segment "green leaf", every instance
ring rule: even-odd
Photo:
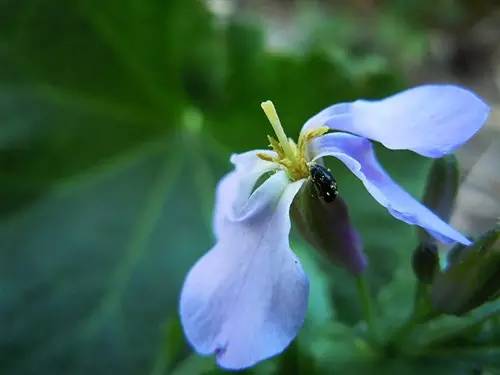
[[[481,355],[481,346],[484,346],[484,354],[488,355],[488,344],[495,346],[499,343],[494,336],[491,340],[488,334],[494,334],[498,331],[494,326],[485,324],[500,316],[500,302],[496,301],[484,305],[471,312],[463,317],[443,316],[434,320],[414,331],[412,346],[408,350],[428,356],[433,357],[435,354],[438,359],[441,354],[453,355],[453,351],[457,348],[456,355],[460,355],[461,349],[470,349],[476,347],[477,350],[470,350],[470,354],[476,352]],[[485,335],[486,341],[480,338]]]
[[[222,374],[223,372],[217,369],[214,362],[212,358],[203,357],[193,354],[181,362],[170,374],[173,375],[189,375],[193,374],[208,375]]]
[[[184,346],[184,336],[179,318],[175,316],[170,316],[165,323],[163,332],[164,336],[162,345],[160,345],[160,349],[157,354],[154,364],[151,371],[151,375],[160,375],[166,373],[173,365],[178,358]]]
[[[0,177],[3,182],[0,191],[0,209],[10,210],[39,195],[56,181],[103,162],[109,158],[171,133],[173,129],[182,127],[183,104],[187,101],[184,78],[191,76],[191,70],[205,65],[204,55],[221,55],[213,27],[202,4],[198,2],[126,1],[41,1],[9,2],[1,4],[0,13],[8,15],[5,22],[0,22],[0,64],[3,68],[0,74],[0,121]],[[193,56],[208,40],[211,47],[194,62]],[[192,22],[180,22],[188,14]]]
[[[200,200],[196,185],[190,177],[179,178],[181,171],[193,162],[179,157],[188,140],[180,138],[168,143],[164,141],[148,145],[138,153],[110,162],[106,166],[61,185],[31,206],[0,223],[0,241],[3,245],[0,255],[1,278],[2,334],[0,345],[9,349],[1,352],[1,372],[18,373],[46,372],[55,374],[62,369],[98,372],[110,367],[121,373],[143,372],[153,367],[157,349],[162,340],[161,324],[168,315],[176,312],[177,291],[184,274],[192,263],[208,246],[211,236],[207,224],[199,214]]]

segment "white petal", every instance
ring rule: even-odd
[[[181,295],[180,311],[183,328],[190,343],[201,354],[216,354],[219,365],[226,368],[235,369],[245,368],[283,351],[295,336],[302,325],[307,307],[308,293],[308,282],[299,261],[290,249],[288,237],[290,229],[289,209],[292,201],[304,181],[289,182],[285,172],[281,171],[270,177],[254,192],[248,201],[245,216],[235,221],[225,220],[219,229],[219,239],[216,245],[196,263],[187,276]]]
[[[408,149],[428,157],[439,157],[451,153],[471,138],[484,124],[488,117],[490,109],[480,98],[470,91],[453,85],[425,85],[406,90],[382,100],[359,100],[349,103],[340,103],[325,109],[306,122],[302,131],[325,125],[333,129],[345,131],[380,142],[390,149]]]
[[[219,234],[224,222],[227,218],[233,218],[239,216],[241,208],[250,195],[260,177],[265,173],[273,170],[277,168],[276,164],[260,159],[257,154],[262,153],[274,156],[273,152],[266,150],[255,150],[244,153],[232,155],[231,160],[235,167],[235,169],[223,177],[217,185],[216,192],[213,223],[214,231],[216,238],[219,238]]]
[[[396,218],[410,224],[415,224],[425,229],[439,240],[446,243],[457,242],[467,245],[471,243],[467,238],[441,219],[409,194],[394,181],[389,176],[378,162],[371,143],[368,139],[344,133],[333,133],[317,138],[310,146],[311,153],[314,154],[314,160],[324,156],[333,156],[339,159],[362,181],[368,192]]]

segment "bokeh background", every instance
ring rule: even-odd
[[[177,316],[177,302],[182,281],[190,266],[212,245],[211,218],[215,183],[230,167],[229,154],[265,146],[271,129],[258,104],[272,98],[289,135],[296,137],[304,120],[329,104],[361,98],[379,98],[419,83],[452,82],[472,88],[494,108],[487,127],[458,153],[463,178],[452,223],[465,232],[475,236],[492,226],[499,217],[500,169],[499,125],[500,81],[500,6],[497,1],[435,1],[369,0],[343,1],[119,0],[0,0],[0,374],[218,374],[212,359],[193,356],[182,335]],[[496,330],[496,348],[480,361],[456,354],[375,360],[373,354],[352,335],[363,326],[352,280],[344,270],[326,265],[293,234],[293,244],[311,278],[311,299],[307,321],[297,340],[283,356],[267,361],[247,373],[381,373],[435,371],[439,373],[470,373],[478,368],[500,366],[500,329]],[[339,163],[331,162],[343,198],[348,202],[353,220],[362,235],[370,262],[368,274],[383,332],[389,332],[406,318],[412,306],[414,279],[410,266],[410,254],[416,243],[414,229],[392,218]],[[409,152],[391,152],[377,147],[379,157],[395,179],[420,198],[430,161]]]

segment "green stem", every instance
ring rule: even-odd
[[[397,346],[404,341],[406,337],[410,335],[413,331],[421,322],[416,315],[412,315],[403,325],[399,327],[389,340],[388,342],[388,346],[392,346],[396,347]]]
[[[413,332],[416,327],[438,316],[440,316],[429,306],[427,299],[427,287],[425,284],[418,282],[415,293],[413,309],[412,313],[403,325],[397,329],[388,341],[388,347],[398,347]]]
[[[377,341],[377,334],[375,321],[373,304],[369,288],[364,275],[360,275],[356,277],[356,284],[358,295],[361,305],[363,313],[368,329],[369,334],[372,340]]]

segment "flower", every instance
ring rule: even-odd
[[[272,150],[255,150],[230,157],[235,169],[220,180],[217,188],[214,217],[214,230],[217,243],[192,268],[186,278],[180,297],[180,315],[184,331],[189,341],[197,352],[204,355],[215,354],[218,364],[224,368],[241,369],[282,352],[296,335],[303,323],[308,303],[308,280],[299,261],[290,249],[288,236],[291,226],[289,212],[293,199],[309,175],[310,166],[323,157],[332,156],[338,158],[359,178],[373,198],[387,209],[391,215],[409,224],[420,226],[441,242],[470,244],[469,240],[416,200],[390,178],[378,162],[370,140],[378,141],[391,150],[407,149],[427,157],[436,158],[452,152],[473,136],[487,120],[489,107],[470,91],[452,85],[426,85],[407,90],[382,100],[374,101],[359,100],[349,103],[336,104],[323,110],[304,124],[297,144],[286,136],[271,101],[261,104],[278,138],[269,137]]]

